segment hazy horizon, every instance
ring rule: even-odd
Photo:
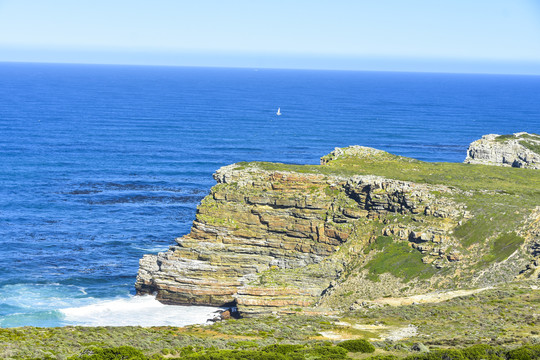
[[[215,0],[202,0],[196,3],[180,1],[161,0],[151,4],[141,0],[107,2],[103,0],[90,2],[19,0],[0,0],[0,62],[68,63],[178,66],[337,70],[515,74],[540,75],[540,4],[533,0],[506,1],[502,0],[455,1],[441,4],[423,0],[400,1],[390,0],[383,3],[336,1],[261,1],[256,3],[240,0],[225,3]]]
[[[78,61],[40,60],[6,61],[0,60],[0,64],[39,64],[62,65],[85,65],[108,66],[137,66],[148,67],[219,68],[265,70],[336,71],[367,72],[423,73],[458,74],[499,75],[540,76],[540,63],[524,63],[518,69],[514,63],[495,63],[488,67],[482,62],[459,63],[449,61],[437,63],[431,63],[427,67],[425,62],[415,59],[404,65],[400,62],[402,66],[386,67],[387,64],[379,65],[372,63],[371,65],[355,68],[346,66],[348,62],[344,59],[343,66],[326,67],[306,66],[306,61],[296,67],[293,63],[286,65],[279,66],[271,65],[230,63],[218,64],[214,64],[209,61],[202,60],[196,63],[177,64],[164,62],[162,63],[135,63],[96,61],[95,62],[82,60]],[[311,63],[316,64],[318,59],[313,58]],[[386,60],[393,62],[398,62],[398,60]]]

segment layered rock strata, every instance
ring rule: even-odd
[[[136,286],[138,293],[156,293],[161,302],[173,304],[196,304],[221,306],[236,303],[244,314],[263,312],[270,308],[279,309],[310,306],[317,302],[321,295],[340,274],[344,267],[340,261],[324,261],[337,251],[352,236],[359,238],[363,221],[373,221],[388,213],[413,214],[437,218],[453,217],[463,212],[457,205],[434,196],[431,191],[446,192],[452,191],[444,186],[430,186],[372,176],[358,176],[344,177],[318,174],[263,170],[254,165],[230,165],[218,170],[214,176],[218,183],[200,204],[190,233],[176,240],[176,244],[166,252],[155,255],[145,255],[141,260]],[[444,243],[443,236],[411,232],[405,241]],[[364,233],[366,244],[374,234],[371,230]]]
[[[494,134],[484,135],[482,138],[471,143],[467,151],[467,156],[464,163],[477,164],[507,166],[522,168],[540,169],[540,135],[526,133],[525,131],[511,135],[500,135]]]

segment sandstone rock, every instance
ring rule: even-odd
[[[223,311],[220,315],[221,319],[224,320],[229,320],[231,317],[231,312],[228,310]]]

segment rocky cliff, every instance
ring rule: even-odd
[[[464,162],[466,163],[491,165],[508,166],[522,168],[540,169],[540,135],[523,132],[510,135],[502,135],[492,134],[486,135],[470,144],[467,153],[467,157]]]
[[[182,237],[166,252],[142,257],[136,284],[138,294],[155,293],[161,302],[173,304],[237,305],[241,314],[246,316],[269,312],[295,312],[307,309],[340,309],[357,306],[366,300],[387,296],[419,294],[437,289],[451,289],[471,286],[483,286],[525,277],[537,278],[540,253],[540,202],[538,190],[540,181],[536,171],[529,170],[514,179],[505,177],[509,169],[494,168],[501,180],[486,181],[480,176],[468,182],[466,176],[477,176],[464,164],[433,164],[396,156],[378,150],[356,146],[337,150],[322,158],[320,167],[264,163],[239,163],[222,168],[213,175],[217,184],[200,204],[190,233]],[[512,181],[512,195],[500,191],[501,181]],[[498,179],[488,172],[486,177]]]

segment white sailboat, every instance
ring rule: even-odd
[[[276,114],[276,115],[280,116],[281,114],[281,112],[279,106]]]

